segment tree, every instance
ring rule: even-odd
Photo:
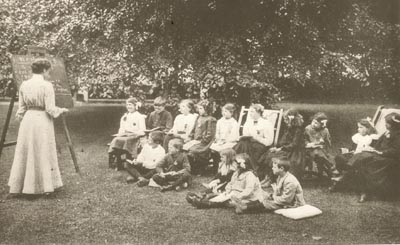
[[[89,89],[91,97],[125,97],[132,95],[144,97],[148,94],[168,96],[177,100],[184,97],[208,97],[217,99],[222,103],[229,101],[244,104],[255,102],[270,104],[283,97],[310,97],[310,89],[322,98],[339,95],[344,91],[351,93],[358,92],[358,97],[375,95],[395,98],[394,94],[399,91],[398,79],[399,75],[399,53],[398,48],[400,27],[397,13],[398,5],[396,0],[372,1],[350,0],[286,0],[282,1],[266,0],[139,0],[135,1],[117,0],[91,0],[80,2],[69,0],[34,0],[26,2],[22,0],[1,0],[2,11],[0,29],[6,35],[1,39],[0,60],[3,84],[10,80],[7,53],[23,53],[26,44],[35,44],[45,46],[54,54],[65,58],[73,86]]]

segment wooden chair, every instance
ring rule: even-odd
[[[277,146],[280,130],[283,114],[283,109],[276,110],[266,109],[265,109],[263,113],[262,117],[267,120],[273,125],[274,125],[274,133],[273,146]],[[242,105],[238,120],[239,126],[239,133],[241,137],[243,133],[243,128],[245,121],[246,121],[249,110],[250,109],[243,106]]]
[[[400,109],[392,108],[386,108],[382,105],[378,107],[372,120],[373,123],[378,133],[378,135],[382,135],[386,130],[385,121],[385,116],[391,113],[395,112],[400,114]]]

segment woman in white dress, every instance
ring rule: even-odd
[[[63,185],[58,165],[54,130],[53,119],[68,111],[66,108],[60,108],[55,106],[55,95],[52,83],[44,79],[50,75],[51,63],[45,59],[36,59],[31,66],[33,75],[32,78],[22,83],[19,90],[19,107],[16,116],[20,123],[14,159],[8,184],[10,188],[9,192],[12,194],[47,194],[52,192]]]

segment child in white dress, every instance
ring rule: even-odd
[[[239,125],[237,121],[233,118],[233,114],[235,110],[235,106],[229,102],[228,104],[224,105],[222,109],[222,118],[217,121],[216,130],[215,140],[213,144],[212,144],[210,148],[215,151],[220,152],[224,149],[231,148],[236,145],[236,144],[239,139]]]

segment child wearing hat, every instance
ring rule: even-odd
[[[119,130],[115,137],[110,144],[109,151],[109,166],[113,169],[115,162],[118,170],[122,169],[122,156],[125,155],[127,159],[137,158],[137,150],[139,142],[139,138],[144,135],[144,131],[146,130],[145,115],[144,115],[137,111],[137,108],[140,104],[136,98],[128,98],[126,104],[127,112],[121,117]]]
[[[127,183],[132,183],[138,181],[137,184],[140,188],[149,184],[149,180],[156,172],[156,168],[157,164],[165,155],[165,151],[161,144],[163,140],[163,132],[158,131],[150,132],[149,138],[147,142],[143,147],[140,153],[137,158],[132,161],[128,160],[127,171],[130,175],[127,179]]]

